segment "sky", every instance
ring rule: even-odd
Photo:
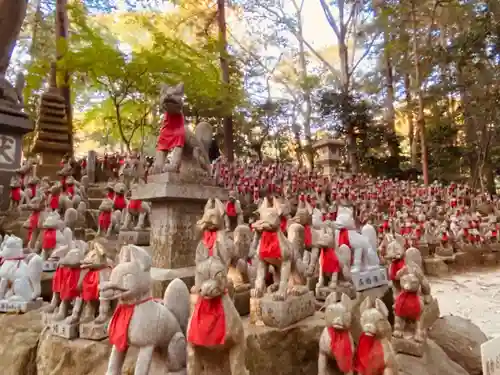
[[[336,43],[334,34],[326,19],[320,4],[319,0],[306,0],[304,8],[304,29],[305,39],[315,47],[318,48],[329,46]]]

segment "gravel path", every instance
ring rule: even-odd
[[[441,315],[446,315],[450,314],[464,317],[469,319],[483,330],[488,336],[493,337],[500,336],[500,269],[481,269],[458,274],[449,274],[448,276],[439,278],[430,278],[432,289],[432,294],[438,299],[441,313]]]

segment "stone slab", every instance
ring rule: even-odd
[[[289,295],[285,301],[274,301],[272,294],[267,294],[262,298],[260,300],[260,304],[262,320],[265,325],[283,329],[308,317],[314,315],[316,309],[315,304],[315,300],[313,292],[309,292],[299,296],[295,296]]]
[[[58,266],[58,260],[45,260],[43,264],[43,272],[55,272]]]
[[[158,175],[153,175],[148,178],[148,183],[139,185],[132,191],[132,199],[137,199],[155,202],[169,200],[184,200],[184,199],[205,201],[211,198],[217,198],[224,200],[228,200],[228,191],[226,189],[211,185],[203,185],[201,181],[191,181],[191,183],[183,183],[173,177],[174,173],[165,173]]]
[[[356,272],[351,273],[354,286],[358,292],[368,289],[373,288],[379,287],[384,285],[388,285],[387,269],[382,266],[375,269]]]
[[[413,340],[414,339],[410,337],[406,337],[400,338],[392,337],[391,341],[393,348],[396,353],[401,353],[406,354],[417,357],[422,357],[425,351],[425,345],[427,344],[417,342]]]
[[[62,337],[68,339],[73,339],[78,338],[79,333],[79,329],[78,324],[68,324],[63,320],[64,321],[60,321],[54,322],[53,320],[50,324],[50,330],[51,334],[57,336]]]
[[[455,253],[455,260],[454,264],[458,266],[467,267],[469,267],[475,264],[475,260],[473,255],[469,253],[463,252],[459,252]]]
[[[169,283],[173,280],[177,278],[181,279],[187,286],[189,290],[194,284],[195,267],[193,266],[191,267],[186,267],[174,269],[169,269],[157,268],[153,267],[150,272],[153,283],[153,296],[156,298],[163,298],[164,293]]]
[[[109,322],[101,324],[97,324],[93,322],[86,323],[80,324],[79,329],[79,337],[83,339],[99,341],[108,338],[108,332],[107,330]]]
[[[118,243],[122,245],[125,244],[130,244],[140,246],[149,246],[150,242],[150,231],[120,231],[118,237]]]
[[[33,301],[16,301],[0,300],[0,313],[15,313],[17,314],[22,313],[26,313],[33,310],[38,309],[43,306],[43,301],[41,297]]]

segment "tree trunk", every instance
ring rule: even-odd
[[[415,93],[416,93],[418,109],[417,114],[417,124],[420,137],[422,170],[424,183],[425,185],[429,184],[428,158],[425,134],[425,121],[424,104],[421,79],[421,74],[420,55],[418,45],[418,35],[415,4],[415,0],[412,0],[411,6],[412,10],[413,43],[414,64],[415,74]]]
[[[67,41],[68,33],[68,27],[67,0],[56,0],[56,38],[57,54],[56,58],[58,62],[64,57],[63,55],[65,47],[67,46],[61,47],[61,44]],[[68,130],[71,149],[71,156],[73,155],[74,149],[74,138],[72,122],[72,111],[71,96],[69,80],[69,72],[66,70],[61,73],[62,80],[60,87],[61,94],[65,100],[68,125],[69,129]]]
[[[406,73],[404,76],[405,98],[408,127],[408,133],[411,165],[414,169],[417,165],[417,143],[418,145],[417,137],[415,137],[415,131],[413,111],[413,107],[411,91],[411,87],[410,74]]]
[[[220,45],[220,62],[223,84],[226,85],[226,90],[229,89],[230,82],[229,65],[227,55],[227,37],[225,9],[225,0],[217,0],[218,12],[219,41]],[[233,121],[232,114],[226,114],[223,119],[223,123],[224,145],[226,158],[231,163],[234,159],[234,149],[233,126]]]

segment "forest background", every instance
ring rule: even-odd
[[[27,112],[36,120],[39,96],[48,85],[50,66],[58,52],[60,69],[69,73],[73,111],[74,144],[78,154],[92,148],[104,151],[138,149],[149,154],[153,152],[162,117],[159,107],[159,84],[184,82],[187,99],[185,113],[189,122],[209,121],[215,126],[217,139],[224,150],[223,118],[232,117],[233,151],[236,157],[256,156],[283,161],[296,161],[310,165],[314,162],[312,147],[314,141],[328,135],[345,139],[346,167],[355,172],[361,171],[388,176],[403,176],[409,171],[422,171],[427,180],[467,180],[477,188],[493,190],[500,155],[500,2],[492,0],[232,0],[226,4],[227,46],[221,41],[218,0],[139,1],[99,0],[68,0],[69,35],[62,45],[56,42],[56,0],[29,1],[28,13],[11,66],[11,75],[22,70],[26,75],[25,99]],[[229,85],[224,81],[220,63],[221,56],[228,64]]]

